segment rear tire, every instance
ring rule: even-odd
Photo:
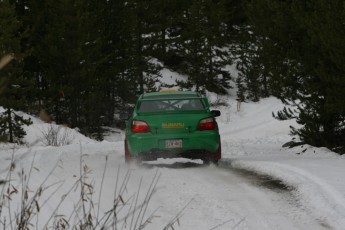
[[[125,151],[125,163],[127,163],[127,164],[131,162],[132,160],[132,158],[128,148],[128,144],[127,140],[124,141]]]
[[[128,144],[127,140],[124,141],[125,149],[125,163],[128,164],[134,163],[139,165],[141,163],[141,159],[137,157],[133,157],[130,151],[129,152]]]
[[[211,160],[208,158],[204,158],[206,159],[201,159],[203,160],[203,164],[206,165],[210,165],[211,163],[217,166],[218,166],[218,160]]]
[[[203,159],[202,160],[204,165],[209,165],[210,164],[210,160],[207,158]]]

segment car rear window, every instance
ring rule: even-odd
[[[186,99],[178,100],[172,99],[166,100],[162,99],[160,100],[152,100],[142,101],[139,107],[138,111],[141,112],[145,112],[166,111],[186,111],[203,110],[206,108],[200,99]]]

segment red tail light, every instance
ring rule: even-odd
[[[199,130],[211,130],[215,129],[216,126],[215,121],[213,117],[209,117],[211,118],[206,118],[199,121],[197,128]]]
[[[135,133],[144,132],[150,132],[150,128],[146,122],[145,121],[137,120],[133,120],[132,123],[131,127],[131,131]]]

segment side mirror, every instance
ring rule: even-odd
[[[218,110],[212,110],[211,113],[213,116],[214,117],[219,117],[221,114],[222,113]]]

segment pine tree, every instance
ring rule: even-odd
[[[90,28],[85,25],[86,17],[84,14],[86,6],[83,1],[77,1],[72,4],[68,1],[63,0],[55,1],[46,0],[48,1],[34,1],[31,6],[30,11],[30,18],[33,23],[31,30],[31,43],[33,49],[32,55],[40,62],[40,77],[39,82],[42,100],[45,104],[41,105],[49,112],[57,123],[69,124],[72,127],[83,126],[84,122],[84,118],[81,112],[85,98],[89,89],[91,77],[89,74],[94,67],[87,58],[90,57],[84,54],[84,47],[93,42],[86,39]]]
[[[302,3],[295,3],[293,7],[293,13],[302,27],[308,35],[309,39],[309,45],[305,47],[307,53],[310,57],[301,55],[305,68],[310,74],[306,79],[303,86],[309,90],[299,97],[304,98],[305,106],[299,117],[300,123],[304,124],[304,128],[296,132],[307,142],[317,146],[325,146],[335,150],[341,153],[345,153],[345,129],[344,125],[345,111],[345,104],[343,99],[345,95],[345,67],[344,63],[345,45],[341,41],[345,35],[343,1],[338,0],[334,1],[317,0],[317,1]],[[311,119],[314,124],[309,124]]]
[[[150,22],[152,21],[151,18],[154,13],[150,5],[151,1],[147,0],[141,1],[133,0],[128,2],[127,6],[129,7],[130,16],[132,20],[131,31],[131,44],[133,48],[131,49],[129,54],[132,58],[132,62],[131,71],[137,78],[136,84],[139,86],[138,93],[143,93],[146,91],[155,91],[156,89],[153,85],[161,77],[160,72],[160,65],[154,61],[152,56],[151,50],[154,44],[155,44],[154,37],[151,36],[153,29]]]
[[[252,33],[249,28],[242,28],[242,32],[241,36],[245,36],[244,40],[239,42],[238,47],[239,47],[234,53],[238,54],[237,68],[239,72],[243,77],[243,81],[246,85],[246,92],[248,99],[254,101],[258,101],[262,98],[267,97],[273,94],[272,83],[273,79],[271,67],[272,67],[272,63],[266,58],[268,54],[267,48],[271,45],[270,41],[266,41],[262,36],[257,36]]]
[[[178,57],[176,52],[174,52],[175,45],[179,38],[181,30],[181,22],[183,18],[183,13],[189,4],[189,3],[183,0],[150,0],[149,3],[151,14],[149,18],[149,24],[154,36],[152,40],[153,42],[151,46],[153,49],[152,55],[156,57],[165,63],[166,67],[170,67],[174,68],[178,61]]]
[[[244,77],[240,72],[237,78],[236,77],[236,81],[237,93],[236,91],[237,97],[237,101],[240,103],[245,101],[246,99],[246,87],[244,83]]]
[[[114,106],[116,103],[120,107],[123,102],[129,103],[134,103],[134,99],[138,92],[137,84],[138,80],[135,68],[134,55],[138,49],[134,48],[133,35],[133,29],[135,22],[135,15],[132,8],[127,1],[122,0],[120,1],[105,1],[107,2],[104,9],[106,15],[99,15],[99,17],[103,17],[105,21],[104,25],[106,25],[102,30],[103,49],[102,53],[106,53],[107,58],[104,68],[102,66],[103,72],[106,68],[106,74],[113,87],[111,92],[114,102]]]
[[[230,88],[229,81],[231,77],[229,73],[223,69],[226,65],[232,63],[228,59],[228,53],[226,47],[225,31],[226,29],[225,25],[222,20],[224,6],[222,1],[202,0],[204,1],[192,1],[188,8],[184,9],[180,39],[176,46],[178,53],[182,60],[179,66],[179,70],[188,76],[188,82],[179,82],[182,87],[191,88],[201,92],[207,90],[221,94],[225,94],[227,89]]]
[[[28,110],[27,112],[33,115],[38,115],[41,108],[43,108],[43,101],[45,97],[42,92],[42,89],[45,87],[44,80],[42,77],[41,70],[40,61],[37,57],[33,55],[35,48],[35,43],[40,43],[38,36],[34,36],[41,32],[41,28],[39,22],[45,19],[42,16],[44,12],[45,1],[25,0],[16,0],[14,2],[18,18],[21,22],[21,26],[20,31],[22,32],[21,43],[21,50],[25,54],[22,61],[23,63],[23,74],[26,79],[30,79],[33,84],[29,94],[26,97],[26,101],[28,104]],[[37,9],[42,9],[40,10],[34,10]]]
[[[329,2],[325,0],[284,2],[275,0],[266,0],[262,2],[248,1],[247,9],[249,13],[253,33],[264,38],[265,43],[260,47],[262,52],[257,52],[264,67],[271,75],[270,84],[272,88],[272,92],[284,101],[295,108],[290,111],[286,109],[277,114],[279,118],[297,117],[297,121],[303,128],[292,128],[292,133],[299,135],[302,142],[317,146],[324,146],[344,154],[345,133],[344,120],[344,92],[345,82],[344,77],[345,73],[344,58],[345,47],[342,40],[345,35],[345,30],[343,24],[344,20],[343,2],[339,0]],[[271,15],[268,19],[266,15]]]
[[[12,143],[21,143],[23,138],[26,134],[22,126],[31,124],[30,119],[25,119],[17,114],[14,110],[25,108],[25,96],[28,95],[28,91],[30,88],[30,81],[26,79],[22,76],[21,68],[22,62],[21,63],[22,56],[20,44],[21,40],[20,27],[20,23],[16,15],[15,8],[9,1],[5,0],[0,2],[0,56],[7,54],[12,54],[16,58],[11,63],[0,71],[0,79],[5,79],[6,84],[0,93],[0,106],[2,106],[4,110],[0,115],[0,141],[8,141]]]

